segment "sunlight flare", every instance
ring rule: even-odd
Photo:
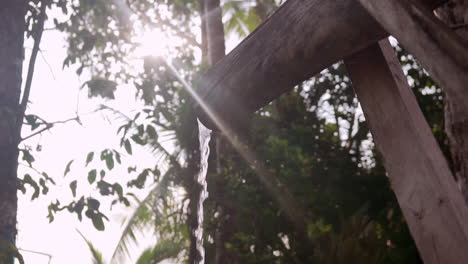
[[[165,57],[169,55],[169,51],[171,47],[178,45],[177,41],[164,32],[156,28],[151,30],[143,32],[140,36],[136,37],[134,41],[138,45],[135,51],[136,55],[140,57],[151,56],[158,56]]]

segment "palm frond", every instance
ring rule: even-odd
[[[157,243],[154,247],[146,249],[140,256],[135,264],[156,264],[168,259],[178,258],[177,257],[184,248],[181,243],[175,242],[171,240],[162,240]]]
[[[112,256],[111,261],[113,263],[121,263],[125,255],[129,255],[128,247],[130,242],[138,244],[136,234],[137,230],[143,230],[153,223],[151,220],[154,213],[155,201],[162,196],[165,197],[167,192],[169,191],[169,184],[174,174],[174,169],[169,169],[161,178],[161,179],[142,201],[138,201],[138,206],[128,220]]]
[[[102,253],[98,250],[95,247],[92,243],[92,242],[87,239],[86,238],[79,230],[76,230],[79,234],[84,240],[86,242],[91,253],[93,258],[93,264],[105,264],[104,260],[102,256]]]

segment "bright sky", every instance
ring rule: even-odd
[[[56,126],[50,131],[25,142],[34,148],[38,142],[42,145],[42,151],[35,155],[36,161],[33,166],[40,171],[45,171],[57,181],[57,186],[52,188],[47,196],[40,196],[39,200],[30,201],[31,189],[24,195],[19,192],[18,234],[18,248],[41,252],[52,255],[51,263],[58,264],[91,263],[91,258],[86,244],[76,231],[77,228],[104,253],[105,259],[109,260],[120,234],[123,216],[128,214],[131,210],[116,207],[106,215],[112,220],[106,223],[106,230],[102,232],[96,231],[90,221],[85,216],[81,224],[77,219],[76,215],[72,215],[67,212],[59,213],[53,223],[49,224],[46,217],[48,204],[58,198],[64,204],[71,201],[70,191],[68,184],[74,179],[80,179],[86,183],[87,170],[84,170],[84,160],[88,151],[116,148],[120,139],[115,135],[117,123],[112,116],[100,114],[85,114],[94,111],[100,103],[105,103],[131,115],[139,106],[134,100],[134,90],[129,87],[120,87],[116,93],[116,100],[106,102],[101,99],[87,99],[87,89],[79,89],[87,79],[84,75],[79,80],[74,68],[61,70],[66,51],[63,35],[54,31],[45,31],[41,47],[43,56],[38,56],[28,112],[33,113],[51,122],[75,117],[77,112],[81,114],[83,127],[74,122]],[[41,264],[49,261],[49,257],[21,251],[27,263]],[[135,153],[139,164],[153,166],[153,157],[141,150]],[[71,172],[64,180],[63,175],[65,166],[70,159],[75,159]],[[86,186],[78,186],[78,194],[92,194],[97,192]],[[120,176],[125,183],[126,167],[122,167],[114,176],[117,180]],[[21,177],[25,173],[35,174],[20,164],[19,172]],[[33,43],[26,43],[27,60]],[[109,208],[109,203],[101,205],[104,211]],[[23,136],[30,135],[26,131]],[[135,156],[129,159],[135,161]]]
[[[73,122],[56,126],[51,130],[28,140],[24,143],[34,149],[38,143],[42,146],[42,152],[34,152],[35,161],[33,165],[37,170],[47,172],[56,182],[57,186],[51,186],[48,194],[30,202],[32,189],[27,186],[28,192],[24,195],[19,191],[18,232],[17,245],[20,249],[26,263],[41,264],[76,264],[91,263],[91,255],[85,242],[78,233],[77,229],[101,251],[108,264],[121,233],[123,219],[133,211],[129,208],[114,206],[113,211],[108,211],[111,199],[101,203],[101,207],[110,220],[106,225],[106,230],[102,232],[96,230],[89,219],[83,216],[83,222],[79,222],[76,216],[66,212],[57,213],[54,223],[49,224],[47,217],[47,207],[51,201],[60,200],[62,204],[66,204],[72,200],[69,184],[72,180],[78,179],[87,184],[78,186],[77,196],[98,194],[96,190],[89,187],[86,180],[88,168],[84,168],[85,155],[91,151],[99,151],[106,148],[117,148],[120,138],[115,134],[119,124],[113,116],[100,113],[92,113],[100,104],[105,103],[132,117],[141,106],[134,99],[134,87],[119,86],[116,92],[116,100],[88,99],[86,89],[80,89],[89,78],[85,73],[80,78],[75,74],[76,67],[62,69],[62,64],[66,55],[65,40],[63,35],[57,31],[49,30],[44,32],[41,48],[42,52],[37,59],[33,84],[27,114],[35,114],[50,122],[64,120],[75,117],[79,113],[83,126]],[[161,40],[167,39],[161,31],[155,30],[143,34],[137,41],[142,44],[135,57],[141,57],[149,54],[167,57],[171,45],[181,43],[170,43]],[[134,146],[134,156],[124,158],[129,163],[141,166],[154,167],[154,156]],[[133,263],[144,248],[152,244],[151,237],[142,237],[139,248],[132,248],[133,258],[126,263]],[[126,182],[126,165],[113,170],[112,180]],[[31,49],[33,43],[30,41],[26,43],[26,56],[23,72],[25,77]],[[37,179],[37,173],[20,164],[19,169],[20,178],[27,172]],[[236,37],[227,39],[227,50],[231,50],[241,40]],[[71,173],[63,177],[65,166],[71,159],[75,159]],[[32,253],[28,251],[40,252],[52,256],[50,261],[48,256]],[[29,131],[23,131],[23,137],[29,135]],[[142,191],[138,195],[142,197],[146,194]]]

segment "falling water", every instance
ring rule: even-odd
[[[201,187],[199,199],[197,205],[197,227],[194,232],[196,239],[196,247],[200,257],[199,264],[204,264],[205,251],[203,245],[203,229],[204,213],[203,204],[208,195],[206,177],[207,172],[208,168],[208,160],[210,149],[209,144],[211,136],[211,131],[207,128],[198,120],[199,135],[200,151],[200,168],[199,172],[196,176],[196,181]]]
[[[198,173],[195,178],[195,180],[200,187],[200,192],[199,199],[197,202],[197,225],[196,229],[192,231],[196,239],[196,247],[199,257],[194,261],[198,260],[198,264],[204,264],[205,252],[203,245],[203,229],[204,213],[203,204],[208,195],[206,177],[208,166],[208,159],[210,150],[209,145],[212,131],[207,128],[198,120],[200,151],[200,168]],[[182,84],[199,105],[203,107],[205,105],[193,88],[184,79],[170,61],[163,57],[158,57],[162,59],[175,76]]]

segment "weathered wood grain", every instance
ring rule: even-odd
[[[229,123],[243,122],[247,116],[288,90],[346,56],[366,47],[388,35],[378,24],[355,0],[336,0],[332,1],[314,0],[288,0],[268,19],[230,53],[210,69],[198,83],[198,93],[207,106],[219,116]],[[203,122],[213,128],[208,122],[209,118],[205,116],[200,116]]]
[[[220,118],[229,123],[240,123],[245,122],[250,114],[267,104],[275,98],[334,63],[366,47],[389,35],[363,8],[356,0],[336,0],[332,1],[314,0],[288,0],[267,20],[229,54],[207,72],[198,83],[197,92],[208,108]],[[432,9],[445,0],[419,0]],[[208,116],[200,110],[200,117],[205,124],[211,128],[215,127]]]
[[[468,42],[459,36],[441,21],[436,18],[430,10],[416,1],[400,0],[358,0],[374,18],[410,52],[414,55],[435,81],[443,88],[445,93],[452,98],[461,98],[457,106],[463,109],[462,113],[468,112]],[[466,115],[461,115],[457,118],[463,119],[467,119]]]
[[[396,56],[387,40],[383,40],[376,44],[344,60],[346,66],[378,149],[382,155],[392,186],[416,244],[425,263],[465,263],[468,258],[468,209],[448,167],[446,160],[440,150],[409,86]]]

